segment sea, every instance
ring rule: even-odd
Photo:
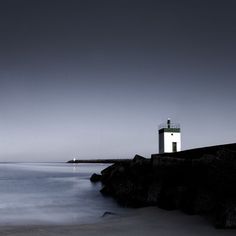
[[[111,198],[103,196],[99,191],[101,187],[100,183],[95,184],[90,182],[89,178],[94,173],[100,173],[100,171],[108,166],[107,164],[78,164],[56,163],[0,163],[0,225],[20,225],[69,224],[79,224],[96,222],[100,220],[105,212],[111,212],[115,214],[121,214],[129,210],[121,207]]]

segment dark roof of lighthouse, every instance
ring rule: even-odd
[[[180,128],[173,128],[169,127],[171,128],[163,128],[159,129],[159,134],[162,133],[167,132],[176,133],[180,133]]]
[[[169,122],[171,121],[169,120],[168,119],[167,123],[164,123],[159,126],[159,133],[170,132],[174,133],[175,132],[180,132],[180,124],[176,123]]]

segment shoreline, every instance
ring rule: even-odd
[[[165,236],[179,235],[184,236],[190,235],[195,236],[199,235],[208,236],[228,236],[235,235],[236,229],[220,230],[213,227],[207,220],[202,217],[194,215],[194,216],[187,215],[178,211],[168,211],[160,209],[156,207],[143,208],[135,209],[131,212],[119,215],[107,215],[96,223],[82,224],[77,225],[73,224],[61,225],[36,225],[0,226],[0,235],[9,236],[53,236],[57,235],[59,236],[63,235],[74,236],[78,235],[82,236],[107,235],[121,236],[130,235],[148,235],[152,236],[156,235]]]

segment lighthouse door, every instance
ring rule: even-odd
[[[172,152],[177,152],[177,142],[172,142]]]

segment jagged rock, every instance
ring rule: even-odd
[[[135,155],[135,156],[132,161],[131,163],[131,167],[136,166],[140,166],[144,167],[145,165],[149,165],[150,161],[149,163],[149,160],[144,157],[139,155]]]
[[[90,181],[93,182],[99,182],[100,181],[102,176],[98,174],[94,173],[90,178]]]
[[[105,214],[102,215],[102,217],[105,217],[111,215],[116,215],[116,213],[107,211],[103,213]]]

